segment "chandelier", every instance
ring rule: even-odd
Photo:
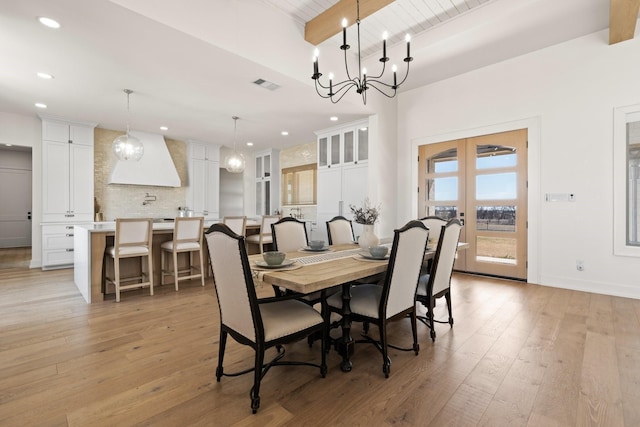
[[[357,2],[357,50],[358,74],[353,76],[350,74],[347,58],[347,50],[351,47],[347,43],[346,33],[347,21],[345,17],[342,21],[343,44],[339,48],[344,51],[344,59],[347,79],[339,82],[333,82],[334,75],[330,72],[328,85],[322,83],[319,78],[323,75],[319,71],[319,51],[315,48],[313,63],[313,74],[311,78],[314,80],[317,93],[323,98],[329,98],[333,104],[338,102],[353,88],[362,96],[365,106],[367,99],[367,90],[372,88],[389,98],[393,98],[396,94],[398,87],[403,84],[408,76],[409,70],[409,64],[413,59],[410,55],[410,37],[408,33],[405,38],[406,42],[406,56],[403,60],[406,64],[406,71],[402,80],[398,83],[397,74],[397,65],[392,65],[393,81],[388,83],[381,80],[384,76],[386,64],[389,60],[386,54],[386,40],[388,35],[386,31],[383,34],[383,43],[382,56],[379,60],[382,64],[382,69],[378,75],[367,75],[367,69],[363,68],[361,62],[359,0]]]
[[[233,154],[229,155],[225,157],[224,163],[226,170],[232,173],[240,173],[244,171],[245,167],[245,161],[244,157],[241,153],[237,153],[236,148],[236,139],[237,125],[237,121],[240,117],[234,116],[232,118],[234,121],[234,137]]]
[[[127,119],[126,134],[116,137],[112,144],[112,149],[118,160],[129,161],[127,160],[139,161],[144,153],[144,147],[141,141],[137,138],[129,134],[129,95],[134,92],[129,89],[123,89],[127,96]]]

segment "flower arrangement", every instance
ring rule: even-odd
[[[354,216],[354,221],[359,224],[372,225],[376,222],[380,214],[381,206],[379,205],[375,207],[371,205],[369,198],[365,198],[364,202],[363,202],[361,207],[357,207],[354,205],[349,205],[350,209]]]

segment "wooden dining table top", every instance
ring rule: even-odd
[[[279,286],[298,293],[307,294],[368,277],[387,271],[388,259],[380,261],[365,260],[357,255],[358,246],[353,244],[331,245],[330,252],[350,250],[354,252],[352,256],[317,263],[303,265],[299,268],[278,270],[264,270],[260,269],[259,274],[261,280],[266,283]],[[295,259],[319,254],[318,252],[304,251],[287,252],[286,259]],[[249,255],[249,262],[252,268],[255,267],[255,262],[264,260],[261,254]],[[435,248],[428,248],[425,254],[425,260],[435,257]]]

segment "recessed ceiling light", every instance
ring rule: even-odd
[[[37,75],[38,77],[46,80],[53,79],[54,77],[53,75],[46,73],[42,72],[38,72]]]
[[[338,119],[338,117],[334,116],[330,117],[330,120],[333,121],[337,121]]]
[[[57,29],[61,27],[60,23],[50,18],[46,17],[38,17],[38,21],[42,24],[50,28]]]
[[[254,145],[253,142],[247,142],[246,145],[249,146],[253,146]]]
[[[167,129],[169,128],[165,126],[161,126],[160,129],[160,130],[165,131],[169,130]]]
[[[369,129],[366,127],[364,127],[359,130],[363,131],[367,131]]]
[[[43,103],[35,103],[35,105],[37,108],[46,109],[47,107],[47,105]]]
[[[281,135],[286,136],[290,134],[286,131],[282,131],[281,134]]]
[[[10,143],[6,143],[5,146],[10,147],[14,145]]]

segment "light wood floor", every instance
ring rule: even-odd
[[[31,247],[23,247],[19,248],[0,248],[0,269],[6,268],[21,267],[28,267],[32,256]]]
[[[196,282],[181,285],[179,293],[166,285],[151,298],[146,290],[124,293],[121,304],[111,300],[87,306],[72,283],[72,270],[48,271],[4,268],[0,273],[0,426],[99,426],[103,425],[204,426],[440,426],[447,425],[528,426],[640,426],[640,301],[462,275],[454,276],[453,293],[455,326],[437,325],[438,340],[432,345],[424,325],[419,325],[421,354],[391,350],[391,378],[384,380],[380,355],[371,345],[357,345],[351,374],[339,371],[340,356],[331,351],[327,378],[321,379],[318,370],[306,367],[274,367],[263,380],[260,413],[251,415],[249,395],[251,375],[215,381],[219,316],[211,281],[204,289]],[[226,361],[227,370],[251,366],[252,352],[230,339]],[[318,344],[311,349],[304,343],[287,346],[288,354],[301,359],[318,360]],[[401,320],[392,329],[389,336],[396,344],[408,344],[409,323]]]

